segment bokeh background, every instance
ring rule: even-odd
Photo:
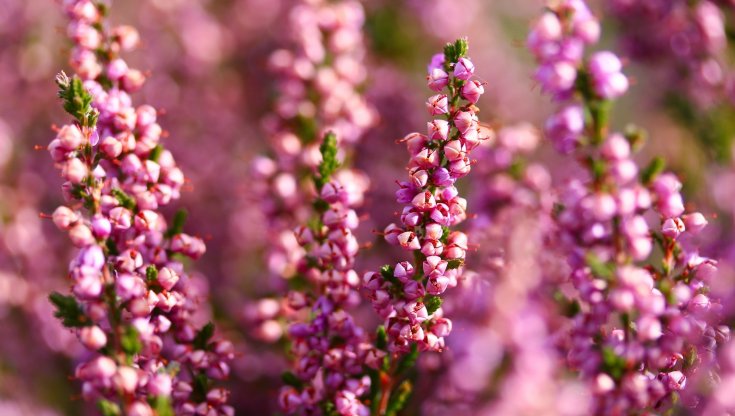
[[[112,22],[132,24],[140,30],[143,46],[129,57],[132,64],[152,75],[136,99],[165,110],[161,123],[169,135],[165,141],[188,177],[187,191],[176,205],[189,209],[188,231],[206,238],[208,253],[191,268],[209,282],[209,312],[223,334],[236,343],[238,352],[229,386],[238,415],[274,414],[281,372],[286,368],[282,346],[261,342],[259,322],[253,322],[252,312],[260,299],[275,294],[263,262],[264,223],[250,176],[249,162],[268,148],[261,124],[273,98],[273,79],[266,70],[267,55],[282,42],[288,0],[118,0],[113,3]],[[0,415],[81,415],[92,411],[78,397],[78,385],[70,377],[82,351],[75,337],[56,321],[46,295],[53,290],[66,290],[65,273],[70,256],[65,237],[38,214],[52,212],[61,200],[60,179],[44,149],[53,136],[52,125],[65,123],[53,81],[56,72],[67,67],[69,45],[64,33],[64,16],[53,0],[0,0]],[[392,220],[394,179],[403,173],[406,156],[394,140],[425,126],[425,66],[428,58],[446,42],[465,35],[470,38],[470,54],[487,86],[481,102],[482,119],[500,127],[525,122],[540,128],[553,107],[532,81],[533,62],[524,45],[527,28],[544,4],[538,0],[366,0],[369,80],[364,93],[380,113],[380,122],[360,144],[355,164],[370,175],[372,185],[367,202],[362,240],[376,243],[361,258],[358,271],[384,261],[391,253],[372,231]],[[634,86],[615,108],[614,125],[620,129],[631,123],[647,129],[650,139],[642,158],[659,153],[684,180],[687,201],[717,223],[706,238],[712,252],[728,257],[735,196],[735,173],[731,165],[731,138],[735,129],[732,106],[724,86],[711,96],[690,97],[693,87],[665,74],[666,61],[638,61],[625,44],[626,27],[612,17],[608,5],[597,2],[592,6],[603,19],[603,45],[631,58],[625,64]],[[477,349],[484,372],[463,375],[490,379],[502,362],[493,348],[498,334],[488,330],[454,351]],[[445,357],[425,356],[420,363],[426,374],[418,388],[433,392],[443,360],[452,360],[452,352]],[[543,144],[530,158],[548,163],[556,181],[566,174],[550,146]],[[462,385],[433,397],[434,401],[461,401]],[[413,401],[406,414],[433,414],[429,404]],[[470,329],[459,324],[452,335],[458,345]],[[361,319],[371,320],[369,310]]]

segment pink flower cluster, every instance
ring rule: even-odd
[[[227,405],[228,391],[212,386],[211,380],[227,379],[234,346],[227,341],[211,342],[212,326],[198,330],[192,319],[202,297],[194,281],[185,274],[180,255],[196,259],[205,252],[203,240],[181,232],[183,217],[179,216],[170,224],[158,210],[178,197],[185,180],[173,157],[160,143],[163,131],[157,120],[157,110],[147,105],[135,107],[129,94],[142,86],[144,79],[140,71],[129,68],[118,52],[133,49],[138,42],[137,31],[127,26],[108,28],[105,16],[108,8],[89,0],[66,0],[63,6],[70,19],[68,32],[74,43],[71,64],[78,77],[70,79],[62,73],[57,79],[65,109],[77,120],[60,128],[48,149],[64,180],[63,189],[66,203],[55,210],[52,217],[57,227],[67,232],[72,243],[80,250],[68,269],[74,297],[52,297],[66,326],[76,327],[80,341],[94,355],[77,367],[76,376],[83,384],[84,398],[101,400],[103,404],[129,415],[151,415],[169,405],[179,414],[232,414],[233,409]]]
[[[628,82],[622,74],[620,60],[610,52],[597,52],[574,71],[579,74],[568,82],[567,98],[580,97],[581,103],[569,102],[563,112],[575,107],[574,123],[567,123],[570,140],[577,148],[576,157],[583,162],[584,177],[567,181],[561,192],[555,216],[560,232],[558,239],[567,252],[572,271],[571,282],[577,292],[572,298],[578,307],[567,344],[569,364],[589,382],[594,395],[594,412],[604,414],[621,414],[659,409],[673,402],[672,397],[685,388],[687,376],[695,372],[700,362],[711,360],[713,347],[727,336],[710,323],[717,320],[718,303],[707,296],[709,282],[716,269],[716,261],[700,256],[692,240],[708,223],[700,212],[686,215],[679,182],[673,174],[660,174],[663,165],[657,160],[640,172],[631,155],[641,144],[641,134],[635,130],[624,134],[607,134],[608,100],[617,97],[627,89]],[[557,19],[564,28],[572,25],[580,9],[583,20],[590,17],[579,1],[573,12],[564,7],[568,2],[546,13],[544,20]],[[652,211],[660,216],[659,230],[650,230],[647,219]],[[651,256],[656,241],[662,258],[659,265]],[[530,36],[538,46],[538,28]],[[590,115],[587,120],[580,115],[584,108]],[[548,133],[554,141],[554,128]],[[565,119],[557,114],[552,119]]]
[[[276,276],[287,278],[294,276],[297,264],[305,254],[293,236],[292,230],[308,218],[311,208],[304,202],[310,200],[309,177],[320,161],[319,142],[326,132],[334,132],[340,142],[340,149],[348,157],[353,147],[376,121],[375,112],[367,103],[357,88],[366,80],[366,69],[363,62],[364,51],[362,28],[364,16],[362,5],[356,1],[341,1],[335,2],[298,0],[289,13],[287,26],[290,39],[290,48],[277,50],[270,55],[269,67],[278,77],[275,111],[264,122],[273,156],[257,158],[252,165],[260,184],[264,211],[268,219],[271,238],[267,258],[269,270]],[[359,197],[367,189],[368,181],[360,173],[354,172],[355,180],[345,184],[351,194]]]
[[[297,238],[307,253],[298,268],[300,274],[308,280],[314,290],[308,291],[290,291],[289,304],[295,310],[310,308],[310,321],[292,324],[289,329],[295,364],[295,375],[304,383],[282,387],[280,398],[281,407],[290,414],[312,414],[327,404],[333,404],[339,415],[369,415],[369,408],[359,399],[370,390],[371,379],[364,373],[364,364],[377,369],[385,353],[378,350],[369,343],[365,333],[354,321],[347,309],[360,303],[359,286],[360,280],[354,269],[354,261],[359,249],[358,242],[353,233],[360,222],[350,203],[350,198],[344,187],[334,178],[321,186],[319,200],[324,205],[317,227],[300,226],[297,231]]]
[[[461,273],[468,245],[467,236],[462,232],[449,230],[466,219],[466,200],[460,196],[455,184],[456,180],[467,175],[471,168],[469,153],[488,137],[487,130],[480,127],[474,105],[484,91],[483,82],[473,79],[474,65],[465,55],[467,47],[466,40],[459,40],[457,44],[448,46],[446,53],[452,52],[453,56],[435,55],[428,68],[428,87],[439,93],[427,99],[428,114],[439,117],[427,123],[428,134],[412,133],[403,139],[411,155],[408,180],[399,183],[400,189],[396,192],[397,201],[405,206],[400,216],[401,224],[390,224],[384,231],[385,241],[413,253],[414,259],[400,262],[395,267],[385,266],[381,271],[365,273],[363,281],[369,297],[380,317],[385,319],[390,351],[407,353],[414,343],[421,350],[442,351],[445,338],[451,330],[451,321],[443,316],[440,296],[447,288],[456,286]]]

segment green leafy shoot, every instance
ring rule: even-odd
[[[70,79],[63,71],[56,76],[56,83],[59,88],[58,97],[62,99],[65,111],[77,119],[82,126],[89,127],[95,126],[99,115],[97,111],[91,107],[92,97],[90,93],[85,89],[81,80],[75,76]]]
[[[468,42],[466,38],[461,38],[452,43],[447,43],[444,48],[445,62],[450,63],[454,63],[458,62],[460,58],[466,56],[468,49]]]
[[[442,298],[437,296],[431,295],[426,295],[424,299],[424,304],[429,314],[433,314],[439,309],[443,302]]]
[[[658,175],[664,171],[665,167],[665,162],[663,158],[659,157],[655,157],[641,173],[641,180],[643,184],[648,185],[652,183],[658,176]]]
[[[318,167],[318,175],[315,179],[315,184],[318,190],[321,190],[324,185],[330,180],[331,176],[339,167],[339,162],[337,159],[337,145],[336,134],[329,132],[325,134],[322,144],[320,146],[320,151],[322,156],[322,160]]]
[[[77,302],[73,295],[66,296],[56,292],[50,294],[49,299],[56,308],[54,316],[62,320],[63,325],[68,328],[77,328],[91,325],[90,321],[84,313],[83,309]]]

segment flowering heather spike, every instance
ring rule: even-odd
[[[557,240],[562,243],[572,268],[571,282],[577,291],[575,299],[582,307],[573,319],[568,341],[568,362],[584,379],[594,393],[594,414],[624,414],[661,411],[672,405],[687,386],[687,377],[695,373],[700,363],[710,361],[715,346],[714,337],[719,306],[717,300],[708,296],[708,284],[717,265],[716,261],[699,255],[692,236],[707,224],[697,212],[686,215],[678,179],[670,173],[660,173],[662,166],[656,161],[641,174],[632,157],[634,136],[608,132],[609,99],[615,98],[627,90],[627,81],[621,71],[620,60],[610,52],[596,52],[586,60],[581,53],[574,60],[560,59],[554,53],[551,61],[573,64],[575,74],[567,89],[544,88],[565,106],[551,124],[565,127],[546,132],[558,146],[556,132],[565,131],[565,141],[574,144],[559,150],[574,151],[576,160],[584,160],[585,176],[569,180],[561,191],[555,218],[560,230]],[[532,31],[529,43],[542,68],[550,62],[546,51],[559,50],[561,43],[578,38],[580,18],[586,25],[596,26],[582,0],[565,0],[550,8]],[[580,108],[591,116],[585,120],[559,115],[571,108]],[[651,229],[646,219],[651,212],[659,214],[660,223]],[[654,241],[661,256],[650,256],[654,249]],[[581,102],[570,100],[573,96],[581,98]],[[694,226],[687,231],[687,221]]]
[[[444,92],[430,98],[427,107],[430,114],[443,116],[429,123],[429,136],[413,133],[404,139],[411,156],[408,166],[409,180],[401,183],[396,197],[400,203],[406,204],[401,215],[401,225],[391,224],[386,228],[385,239],[390,243],[412,252],[413,259],[399,263],[395,267],[385,266],[381,271],[365,273],[363,283],[376,311],[386,322],[389,350],[395,353],[407,353],[415,346],[420,350],[442,351],[444,347],[444,338],[451,330],[451,321],[443,316],[441,296],[448,287],[455,287],[461,274],[468,245],[465,233],[450,230],[466,218],[466,200],[460,196],[454,185],[456,180],[467,175],[471,167],[469,153],[486,137],[479,125],[474,104],[462,97],[463,87],[470,83],[474,67],[467,55],[467,40],[461,39],[445,47],[445,56],[441,59],[433,59],[429,69],[430,74],[439,68],[449,75]],[[437,124],[447,121],[446,133],[436,133]]]
[[[228,392],[212,385],[213,381],[227,378],[233,353],[230,342],[212,340],[213,328],[210,324],[198,331],[192,319],[202,296],[175,256],[200,257],[205,249],[202,240],[181,232],[181,219],[168,224],[158,209],[178,198],[185,179],[170,153],[159,142],[162,130],[156,119],[156,110],[147,104],[134,108],[130,94],[141,86],[144,79],[140,71],[129,68],[118,54],[137,43],[137,33],[130,27],[109,28],[105,18],[108,8],[89,0],[67,0],[62,4],[70,19],[68,33],[75,43],[71,62],[76,74],[70,78],[62,72],[56,79],[65,110],[76,120],[60,128],[48,148],[65,181],[62,187],[67,204],[57,208],[51,217],[58,228],[68,232],[71,241],[79,250],[69,269],[73,296],[54,294],[50,296],[64,325],[75,330],[81,342],[91,352],[91,358],[77,367],[76,376],[83,384],[83,397],[97,401],[103,412],[141,415],[164,414],[233,414],[233,409],[226,404]]]
[[[320,0],[313,1],[297,0],[289,12],[288,21],[289,46],[271,53],[269,64],[270,69],[277,77],[277,96],[273,113],[263,121],[269,138],[272,157],[259,157],[253,164],[269,226],[268,267],[272,275],[289,279],[297,273],[296,266],[305,253],[291,232],[296,226],[306,223],[312,208],[304,202],[312,199],[311,181],[307,179],[320,163],[319,142],[326,132],[333,132],[338,141],[340,155],[349,157],[355,145],[376,121],[376,113],[367,103],[357,88],[366,80],[366,70],[363,63],[365,52],[362,30],[364,13],[361,3],[353,0],[332,1]],[[362,173],[341,169],[340,177],[352,179],[344,181],[345,192],[357,201],[365,190],[368,182]]]
[[[307,228],[303,226],[296,232],[302,235],[309,233],[311,238],[299,239],[307,254],[298,267],[300,274],[309,281],[309,289],[292,293],[288,298],[301,300],[290,304],[295,309],[310,309],[309,318],[302,322],[292,323],[289,333],[294,361],[294,373],[287,373],[283,380],[289,385],[282,387],[279,399],[280,407],[289,414],[313,414],[331,406],[339,415],[369,415],[369,409],[360,399],[370,390],[371,380],[364,370],[365,365],[376,367],[384,354],[367,342],[367,334],[354,321],[347,309],[359,303],[359,278],[353,268],[358,243],[353,233],[359,223],[352,204],[340,182],[329,178],[335,173],[337,142],[333,133],[327,133],[320,149],[323,157],[314,179],[320,193],[315,204],[318,219]]]

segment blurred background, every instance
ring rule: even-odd
[[[282,40],[289,0],[121,0],[113,3],[112,22],[135,25],[140,31],[143,47],[128,57],[132,65],[150,73],[150,79],[134,99],[165,110],[160,122],[168,134],[164,144],[172,151],[189,179],[188,191],[173,209],[184,206],[189,210],[188,231],[206,239],[208,253],[190,268],[209,282],[210,313],[224,335],[236,343],[238,352],[229,386],[238,414],[274,414],[281,372],[287,367],[281,350],[259,340],[259,323],[253,323],[251,313],[260,298],[273,295],[263,260],[264,222],[250,179],[249,162],[268,148],[260,122],[272,103],[273,81],[266,69],[267,56]],[[65,276],[70,255],[65,236],[38,214],[51,213],[61,200],[60,180],[44,148],[53,137],[52,126],[67,121],[55,94],[54,75],[65,67],[70,46],[64,32],[65,18],[54,0],[0,0],[0,340],[0,415],[80,415],[90,411],[78,397],[79,386],[69,378],[82,351],[75,338],[54,317],[46,295],[53,290],[67,290]],[[394,140],[425,127],[425,67],[428,59],[448,41],[467,35],[479,78],[487,82],[486,93],[479,104],[482,120],[499,127],[528,122],[540,129],[553,106],[533,82],[533,59],[524,46],[529,24],[543,6],[542,0],[372,0],[365,2],[369,77],[364,93],[380,113],[380,122],[360,144],[355,163],[371,177],[361,241],[374,241],[373,247],[362,255],[359,271],[383,261],[392,254],[373,232],[392,220],[394,212],[377,207],[393,206],[394,179],[403,174],[406,156]],[[727,256],[735,194],[735,174],[730,164],[735,118],[723,85],[710,96],[661,70],[667,64],[652,65],[646,60],[639,61],[634,50],[626,49],[625,36],[635,36],[615,18],[609,5],[598,1],[592,7],[603,19],[604,46],[628,56],[626,71],[634,86],[615,108],[614,125],[621,129],[632,123],[649,131],[649,142],[642,159],[659,153],[684,180],[688,203],[720,222],[706,238],[714,251]],[[544,142],[530,158],[548,163],[555,181],[564,179],[565,167],[554,164],[556,153]],[[474,376],[491,378],[492,366],[502,366],[492,349],[494,334],[489,332],[472,347],[487,351],[490,371]],[[427,356],[418,364],[430,370],[419,388],[431,389],[439,358]],[[412,403],[406,414],[432,413],[424,403]],[[461,340],[465,329],[459,324],[451,337]]]

